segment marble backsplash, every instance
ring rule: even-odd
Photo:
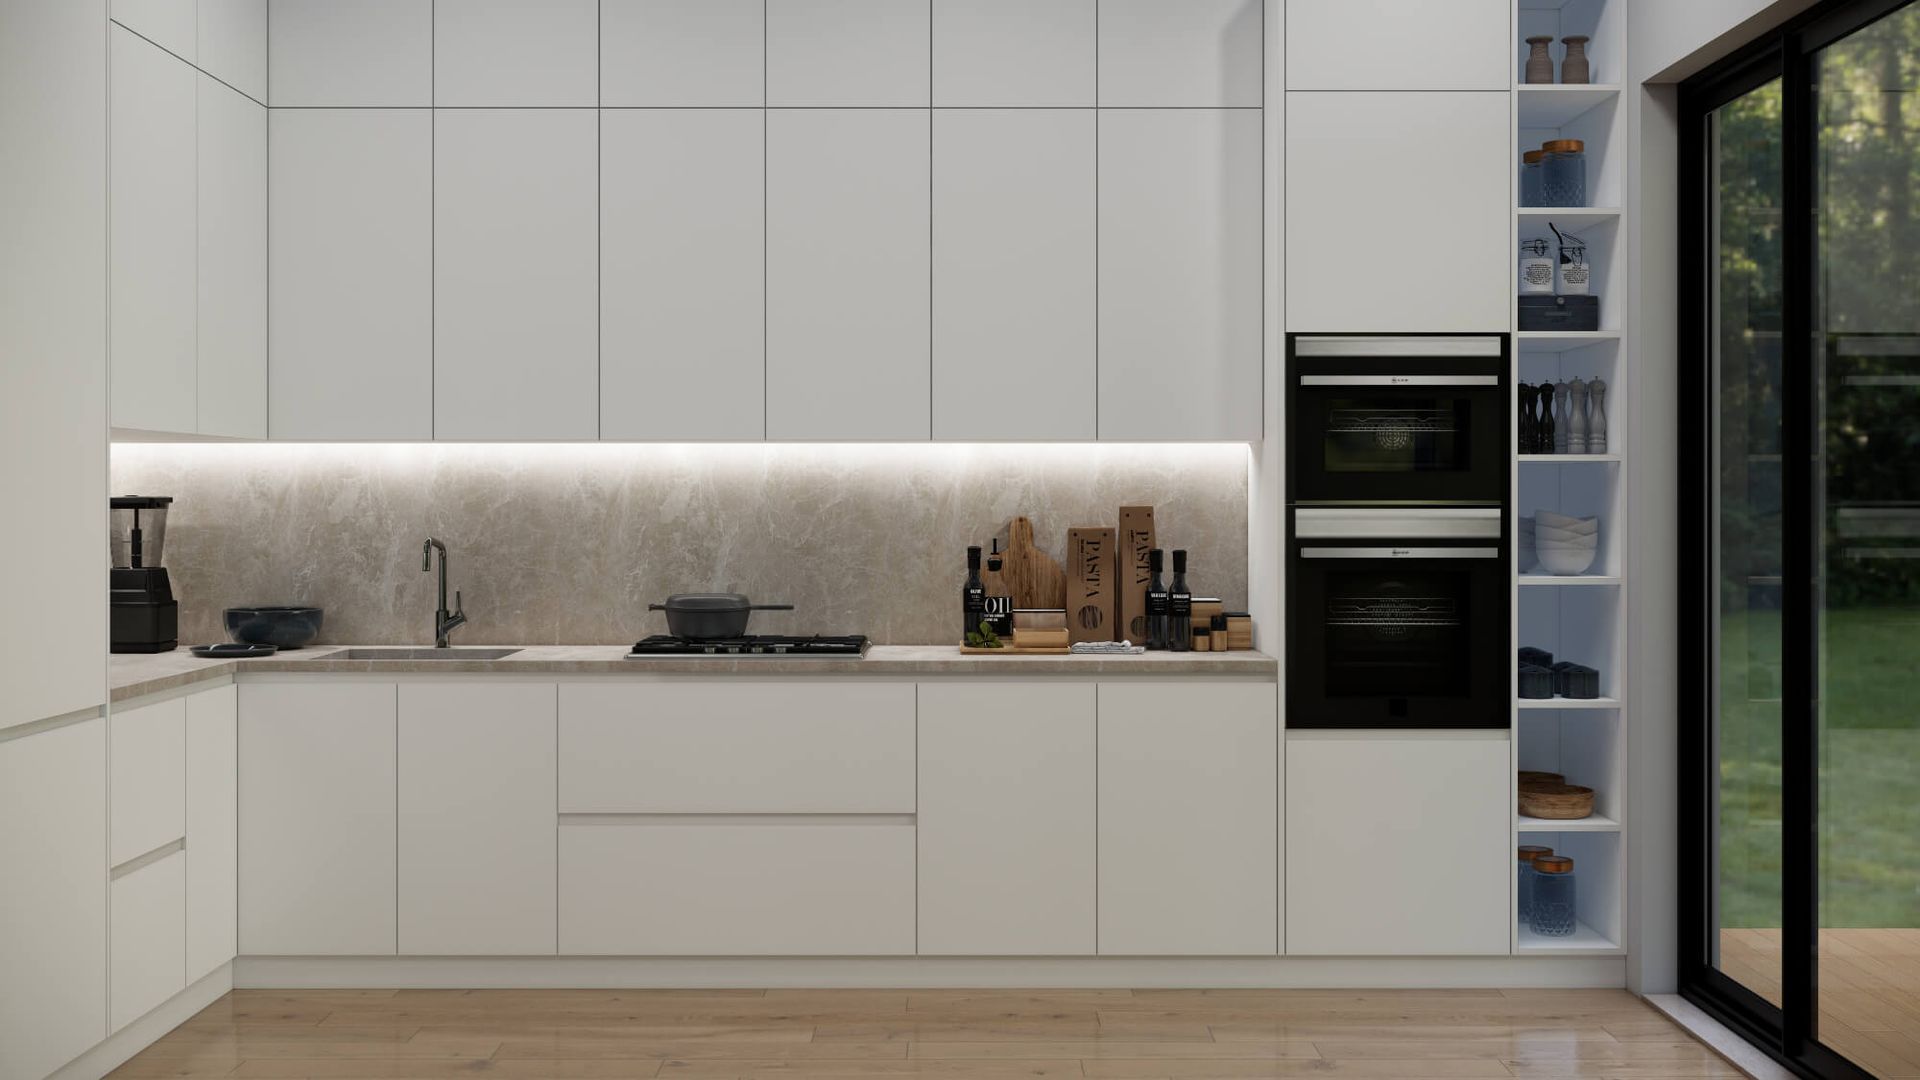
[[[665,631],[664,616],[645,607],[675,592],[734,590],[761,602],[791,602],[797,611],[755,613],[753,632],[867,633],[879,644],[951,642],[967,543],[983,544],[1021,512],[1034,518],[1039,544],[1059,559],[1069,525],[1115,525],[1120,504],[1153,504],[1162,547],[1190,549],[1194,592],[1244,607],[1247,587],[1247,448],[1243,445],[1157,445],[115,444],[112,457],[113,493],[174,496],[164,554],[178,595],[182,643],[224,641],[223,608],[256,604],[312,604],[326,609],[322,642],[423,645],[431,642],[436,576],[421,571],[421,543],[432,534],[451,549],[450,589],[461,589],[469,622],[454,633],[455,644],[611,644]]]

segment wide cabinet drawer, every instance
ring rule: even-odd
[[[115,712],[110,718],[110,863],[115,867],[183,838],[186,832],[186,698],[175,699]]]
[[[559,808],[562,813],[910,813],[915,809],[915,686],[910,683],[732,682],[561,686],[559,702]]]
[[[560,829],[559,951],[564,955],[906,955],[915,952],[915,828],[909,823],[831,824],[701,822],[666,824],[639,819],[620,823],[564,823]]]

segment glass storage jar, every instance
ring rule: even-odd
[[[1533,862],[1531,909],[1531,928],[1539,936],[1572,936],[1578,924],[1576,906],[1576,882],[1574,872],[1574,860],[1566,856],[1548,855],[1536,858]]]
[[[1538,845],[1521,845],[1517,851],[1517,908],[1519,922],[1524,925],[1530,922],[1532,894],[1531,887],[1532,864],[1535,858],[1552,855],[1552,848]]]
[[[1586,160],[1583,141],[1575,139],[1547,141],[1543,146],[1544,155],[1541,166],[1541,205],[1552,207],[1581,207],[1587,205]]]
[[[1520,205],[1524,207],[1533,207],[1542,205],[1542,173],[1545,150],[1530,150],[1523,153],[1520,181]]]

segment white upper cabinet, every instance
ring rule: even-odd
[[[110,17],[116,22],[190,63],[197,63],[196,0],[110,0]]]
[[[268,0],[198,0],[198,67],[263,105],[267,100]]]
[[[927,3],[907,0],[767,0],[766,81],[768,106],[834,107],[926,107],[929,103],[929,13]]]
[[[597,437],[598,332],[597,116],[594,110],[552,109],[437,110],[434,120],[434,436],[439,439],[591,439]]]
[[[934,114],[933,277],[933,438],[946,440],[1091,439],[1095,437],[1095,116],[1092,110],[942,110]]]
[[[433,116],[428,110],[346,109],[285,109],[270,113],[269,432],[276,439],[431,439],[433,411]]]
[[[765,0],[600,0],[600,104],[605,107],[758,107],[765,103]]]
[[[1104,440],[1241,440],[1261,438],[1263,309],[1262,244],[1262,113],[1253,110],[1157,109],[1101,111],[1099,149],[1099,437]]]
[[[110,264],[111,421],[116,428],[189,433],[196,431],[196,84],[200,76],[190,64],[118,26],[110,28]]]
[[[1099,0],[1099,105],[1114,107],[1259,107],[1264,103],[1262,0]]]
[[[1511,82],[1512,14],[1510,0],[1367,0],[1285,0],[1286,81],[1288,90],[1506,90]]]
[[[197,431],[202,434],[260,439],[267,437],[267,108],[203,73],[198,78],[198,246]]]
[[[1096,0],[932,0],[933,104],[937,107],[1047,106],[1052,107],[1085,107],[1095,105]]]
[[[271,106],[427,106],[432,105],[434,0],[270,0],[269,27]]]
[[[765,310],[764,113],[757,109],[605,110],[601,115],[600,293],[600,436],[607,439],[758,440],[764,436]]]
[[[853,440],[923,440],[929,437],[929,112],[922,110],[782,110],[768,114],[767,329],[767,436],[772,439]]]
[[[1509,93],[1299,92],[1286,95],[1286,233],[1287,330],[1302,332],[1487,332],[1508,326],[1513,303],[1511,234],[1513,162]]]
[[[469,107],[592,107],[598,103],[597,68],[597,5],[595,0],[436,0],[433,13],[433,63],[434,103],[438,106]]]

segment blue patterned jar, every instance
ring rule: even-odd
[[[1532,863],[1536,858],[1552,855],[1554,851],[1549,847],[1538,845],[1524,845],[1517,848],[1517,903],[1518,921],[1523,925],[1529,924],[1531,916],[1532,893],[1531,889]]]
[[[1576,884],[1573,859],[1565,856],[1549,855],[1536,858],[1533,863],[1531,910],[1531,928],[1537,935],[1553,937],[1572,936],[1578,924],[1576,902]]]

